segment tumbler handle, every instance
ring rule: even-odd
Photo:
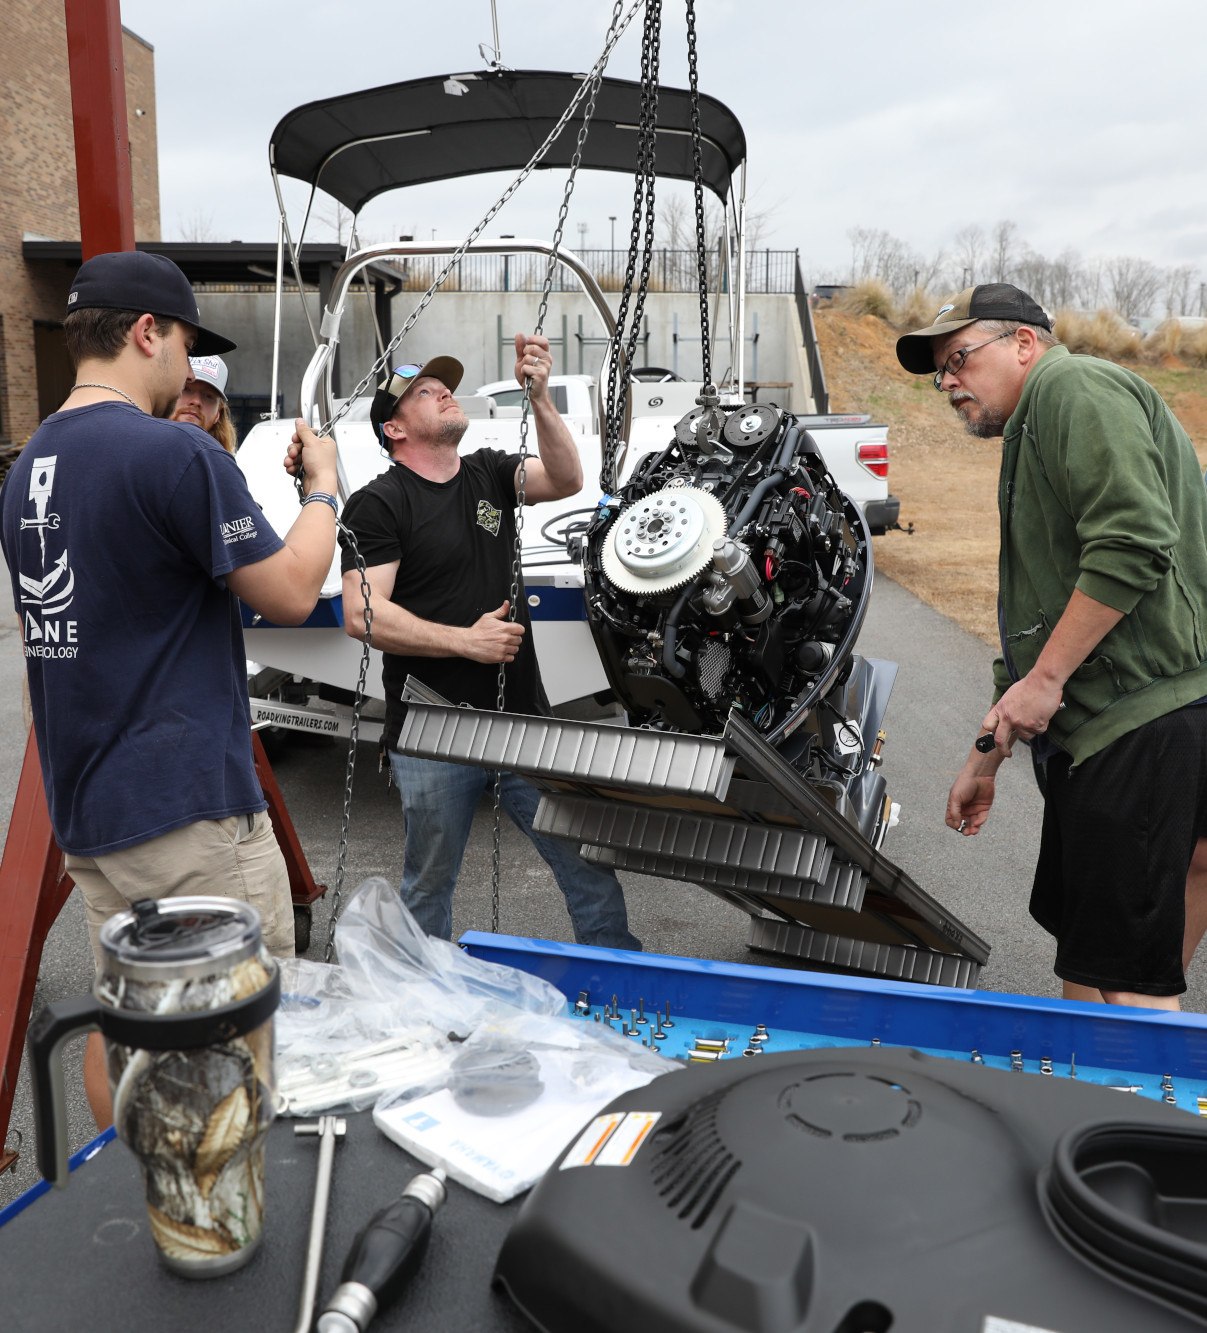
[[[27,1040],[31,1070],[32,1096],[37,1133],[37,1161],[42,1176],[57,1187],[65,1187],[68,1179],[68,1135],[62,1049],[69,1039],[81,1033],[99,1029],[101,1004],[91,995],[81,995],[46,1005],[28,1028]]]

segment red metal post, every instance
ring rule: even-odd
[[[268,804],[268,811],[278,843],[287,866],[292,900],[295,905],[309,905],[326,893],[326,886],[315,882],[280,788],[258,733],[253,730],[252,737],[253,757],[256,774]]]
[[[135,249],[132,180],[119,0],[64,0],[71,88],[82,249],[84,260],[96,254]]]
[[[64,872],[61,852],[54,841],[47,809],[36,742],[31,729],[0,866],[0,1058],[0,1171],[6,1168],[17,1155],[6,1150],[6,1136],[44,942],[74,884]]]

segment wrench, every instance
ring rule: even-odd
[[[320,1139],[319,1156],[303,1286],[298,1318],[294,1333],[311,1333],[314,1309],[321,1270],[326,1220],[328,1210],[331,1180],[336,1141],[346,1135],[347,1123],[344,1118],[331,1115],[322,1115],[317,1122],[295,1124],[295,1136],[317,1135]]]

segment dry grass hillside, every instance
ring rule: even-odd
[[[958,419],[927,379],[903,373],[893,352],[897,331],[881,318],[823,307],[814,312],[833,412],[863,411],[889,426],[891,490],[901,499],[901,524],[914,526],[912,536],[897,530],[875,539],[874,553],[877,569],[990,644],[997,644],[995,603],[998,542],[996,491],[999,441],[974,439],[965,435]],[[1163,394],[1194,442],[1200,458],[1207,466],[1207,370],[1186,365],[1170,354],[1155,364],[1129,364]]]

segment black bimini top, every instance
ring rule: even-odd
[[[310,183],[356,213],[370,200],[386,190],[491,171],[521,169],[557,123],[583,81],[584,75],[534,71],[485,71],[412,80],[313,102],[289,112],[272,131],[269,159],[278,173]],[[634,171],[642,85],[607,77],[601,83],[581,164],[585,169]],[[745,158],[745,136],[733,113],[719,101],[700,94],[702,181],[724,201],[733,175]],[[659,87],[655,173],[661,178],[693,179],[690,93],[685,89]],[[586,106],[585,98],[539,165],[566,168],[572,159]]]

